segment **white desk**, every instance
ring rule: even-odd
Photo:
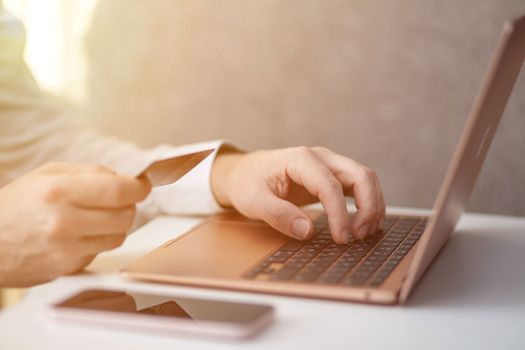
[[[466,214],[462,219],[455,233],[412,295],[407,306],[391,307],[299,299],[294,298],[188,288],[123,280],[116,272],[120,267],[194,225],[199,219],[179,218],[158,218],[132,235],[121,248],[99,256],[89,268],[91,273],[61,278],[51,283],[34,288],[22,302],[0,314],[0,349],[91,349],[265,349],[428,349],[525,349],[525,219],[497,216]],[[182,295],[211,297],[221,299],[273,303],[277,309],[277,321],[256,339],[246,342],[224,342],[174,337],[58,323],[46,311],[49,304],[85,287],[100,287],[104,286]]]

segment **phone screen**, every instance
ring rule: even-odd
[[[213,321],[239,324],[248,323],[273,310],[271,306],[263,305],[227,302],[202,299],[162,296],[158,295],[105,290],[85,290],[54,306],[58,308],[70,308],[111,312],[127,314],[142,314],[169,318],[184,319],[190,321]]]

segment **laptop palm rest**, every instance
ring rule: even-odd
[[[143,273],[199,278],[238,278],[251,267],[267,255],[283,244],[287,238],[267,225],[259,222],[251,222],[210,220],[193,229],[188,233],[175,240],[169,242],[131,264],[124,270],[136,273]]]

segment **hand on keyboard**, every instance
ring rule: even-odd
[[[368,235],[378,231],[384,219],[385,205],[382,192],[377,175],[373,171],[351,159],[342,156],[322,147],[297,147],[293,148],[266,151],[260,151],[246,154],[227,151],[219,154],[212,171],[212,187],[217,199],[222,205],[234,207],[247,217],[264,220],[277,230],[297,239],[303,240],[311,237],[314,233],[314,224],[299,206],[320,201],[328,215],[330,231],[335,242],[342,244],[349,244],[352,231],[356,239],[363,239]],[[354,196],[357,210],[354,220],[350,221],[345,200],[345,195]]]

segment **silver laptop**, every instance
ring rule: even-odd
[[[296,241],[274,230],[265,223],[248,219],[235,212],[216,214],[178,238],[172,240],[127,266],[122,272],[127,277],[175,284],[297,296],[383,304],[396,304],[405,302],[417,282],[448,239],[466,206],[496,130],[521,68],[525,55],[525,17],[506,22],[491,62],[461,136],[436,200],[431,217],[407,215],[387,215],[384,229],[375,236],[361,241],[353,240],[347,245],[337,245],[332,241],[325,214],[321,211],[309,212],[316,225],[316,233],[310,241]]]

